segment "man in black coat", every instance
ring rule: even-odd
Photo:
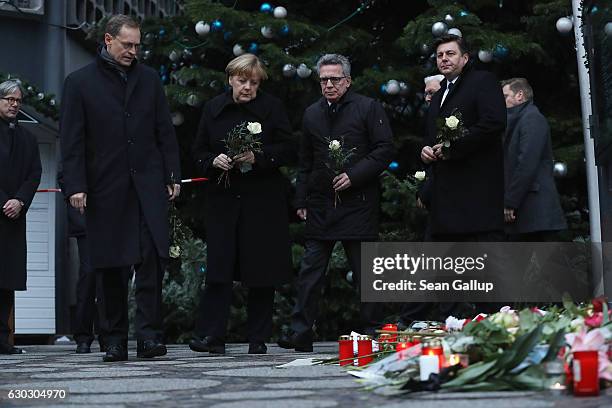
[[[553,176],[553,163],[550,130],[546,119],[533,103],[533,89],[525,78],[512,78],[502,82],[502,89],[507,108],[508,122],[504,144],[505,184],[504,215],[506,223],[506,232],[511,240],[520,241],[549,241],[555,239],[555,232],[567,228]]]
[[[31,204],[40,181],[42,171],[37,141],[34,136],[20,127],[16,120],[23,97],[23,91],[18,81],[11,80],[0,83],[0,209],[0,296],[0,354],[20,354],[24,351],[9,344],[10,327],[9,319],[14,306],[14,290],[26,290],[27,271],[26,266],[26,214]]]
[[[432,166],[433,179],[431,194],[431,230],[433,241],[455,242],[502,241],[504,228],[503,207],[504,188],[502,138],[506,123],[506,114],[503,96],[499,84],[491,73],[470,69],[469,56],[463,38],[446,34],[436,40],[437,67],[446,78],[441,82],[441,88],[433,97],[427,115],[427,133],[421,155],[423,162]],[[441,126],[445,126],[445,119],[460,113],[462,117],[463,127],[468,133],[445,148],[436,138]]]
[[[174,200],[180,192],[180,172],[178,148],[163,88],[156,71],[138,63],[135,58],[140,45],[140,26],[130,17],[119,15],[110,18],[105,31],[104,44],[95,62],[69,75],[65,82],[60,124],[65,192],[72,206],[86,212],[87,233],[90,245],[90,260],[97,273],[101,274],[107,329],[107,352],[103,361],[127,360],[127,335],[128,331],[126,270],[134,264],[136,271],[136,335],[138,342],[137,357],[154,357],[166,354],[166,347],[162,344],[161,285],[169,249],[168,200]]]
[[[303,135],[300,143],[296,198],[297,215],[306,222],[305,251],[297,281],[297,299],[292,316],[291,328],[294,333],[290,336],[283,336],[279,341],[279,346],[300,351],[312,351],[313,334],[312,328],[317,316],[317,304],[320,298],[327,266],[336,242],[341,241],[359,287],[360,274],[360,251],[361,241],[372,241],[378,238],[379,189],[378,177],[391,161],[395,152],[390,125],[382,106],[374,100],[351,91],[350,63],[346,57],[335,54],[327,54],[320,58],[317,65],[323,97],[306,109],[303,119]],[[346,153],[353,153],[344,167],[336,172],[330,157],[330,150],[339,146]],[[365,327],[370,329],[378,323],[375,304],[362,304],[362,320]]]

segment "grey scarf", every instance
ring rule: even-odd
[[[108,52],[105,46],[102,46],[100,54],[103,60],[117,72],[118,72],[123,81],[127,83],[128,77],[126,67],[120,65]]]

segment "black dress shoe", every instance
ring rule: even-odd
[[[299,352],[313,352],[313,336],[311,332],[306,332],[298,334],[296,333],[290,336],[288,335],[284,335],[280,337],[277,343],[281,348],[289,349],[293,349]]]
[[[82,354],[91,353],[91,348],[89,343],[85,342],[79,342],[81,343],[77,343],[76,352],[78,354]]]
[[[127,347],[125,345],[115,344],[109,344],[105,355],[103,358],[103,362],[110,362],[127,361],[128,359]]]
[[[0,343],[0,354],[6,354],[10,355],[13,354],[22,354],[26,352],[23,349],[16,347],[6,343]]]
[[[250,343],[249,345],[248,354],[266,354],[267,352],[267,346],[263,343]]]
[[[163,356],[167,354],[167,349],[165,345],[155,340],[137,340],[137,358],[151,358],[156,357]]]
[[[192,351],[199,352],[208,352],[214,354],[225,354],[225,342],[217,338],[211,336],[207,336],[203,338],[195,337],[189,342],[189,347]]]
[[[101,336],[98,336],[98,340],[100,351],[101,352],[105,352],[107,351],[107,347],[105,342]]]

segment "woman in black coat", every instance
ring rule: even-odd
[[[258,90],[260,83],[268,77],[263,66],[255,55],[245,54],[230,61],[226,68],[230,90],[212,99],[204,106],[194,149],[198,166],[210,179],[205,207],[206,216],[208,258],[206,285],[201,295],[199,313],[196,323],[195,336],[190,343],[190,349],[201,352],[224,353],[226,328],[232,296],[232,281],[240,281],[249,288],[248,303],[248,322],[249,354],[266,354],[265,342],[271,334],[274,297],[274,286],[286,283],[292,279],[288,224],[286,181],[278,168],[294,162],[297,154],[287,114],[280,100]],[[233,157],[228,156],[224,140],[232,129],[242,123],[255,123],[261,125],[261,132],[256,135],[262,143],[260,152],[249,151]],[[227,172],[228,182],[218,181],[223,172]],[[244,165],[252,169],[245,172]]]
[[[14,305],[14,290],[26,290],[27,271],[26,266],[26,214],[31,204],[39,184],[42,172],[37,140],[34,136],[20,127],[16,120],[23,94],[20,84],[11,79],[0,84],[0,354],[21,354],[22,350],[8,344],[10,330],[8,324],[10,313]]]

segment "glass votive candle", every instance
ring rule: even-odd
[[[456,353],[457,354],[450,354],[450,355],[447,361],[447,366],[450,367],[454,366],[459,365],[463,368],[467,367],[469,364],[469,359],[468,355]]]
[[[599,395],[598,353],[599,351],[594,350],[592,351],[577,351],[573,352],[573,387],[574,395],[579,396],[594,396]]]
[[[359,336],[358,339],[358,366],[363,366],[368,364],[373,361],[373,355],[372,357],[373,352],[372,347],[372,336]]]
[[[397,337],[398,325],[396,324],[386,324],[382,326],[382,331],[395,332],[393,333],[386,333],[390,335],[390,341],[393,342],[397,341]]]
[[[339,362],[340,366],[353,365],[354,361],[353,340],[352,341],[349,335],[345,335],[340,336],[338,341],[339,347]]]
[[[445,362],[443,348],[439,339],[434,339],[423,342],[422,349],[422,355],[437,356],[439,360],[439,368],[442,368]]]

